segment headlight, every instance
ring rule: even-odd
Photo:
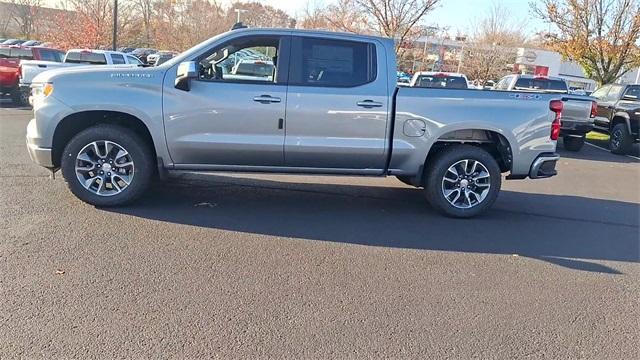
[[[32,92],[32,96],[35,98],[45,98],[47,97],[53,92],[54,88],[52,83],[35,83],[31,85]]]

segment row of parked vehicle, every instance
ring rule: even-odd
[[[513,97],[525,100],[542,93],[563,94],[564,108],[562,114],[562,125],[560,135],[563,139],[565,149],[572,151],[579,151],[584,145],[587,133],[594,131],[610,135],[610,148],[613,153],[622,154],[629,153],[634,142],[639,142],[640,106],[640,85],[627,85],[615,84],[605,85],[588,96],[571,90],[564,79],[557,77],[553,77],[519,74],[514,74],[505,76],[489,88],[479,88],[473,85],[464,74],[444,72],[417,72],[408,81],[406,74],[398,73],[398,86],[433,88],[464,89],[476,89],[514,92]]]
[[[177,53],[170,51],[159,51],[147,48],[124,48],[117,51],[104,50],[74,49],[64,52],[34,40],[0,39],[0,94],[9,94],[13,102],[20,106],[27,105],[30,94],[30,87],[32,79],[38,74],[45,71],[59,68],[83,65],[118,65],[141,66],[157,66],[174,57]]]

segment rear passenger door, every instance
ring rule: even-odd
[[[386,62],[384,48],[377,42],[294,36],[292,43],[286,113],[285,164],[289,167],[303,167],[321,169],[352,169],[356,172],[366,172],[383,169],[385,165],[385,147],[389,108],[390,108],[386,72]]]

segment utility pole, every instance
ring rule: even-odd
[[[113,41],[112,45],[113,51],[116,51],[117,47],[117,30],[118,18],[117,20],[118,12],[118,0],[114,0],[113,13],[113,30],[112,41]]]
[[[245,9],[234,9],[234,10],[237,14],[237,23],[240,23],[241,21],[241,13],[244,13],[249,11]]]

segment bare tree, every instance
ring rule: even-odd
[[[264,5],[257,2],[234,2],[228,9],[227,16],[232,24],[236,19],[235,9],[239,9],[246,10],[241,21],[246,24],[255,27],[275,27],[286,28],[295,27],[296,21],[283,11],[268,5]]]
[[[36,33],[36,26],[39,16],[40,9],[42,4],[42,0],[11,0],[12,8],[12,18],[19,27],[20,35],[29,38]]]
[[[154,7],[158,1],[156,0],[134,0],[133,6],[137,13],[142,24],[144,32],[144,41],[146,46],[150,45],[152,41],[152,28],[153,24],[152,22],[154,14]]]
[[[324,11],[312,8],[309,4],[301,25],[307,28],[327,28],[331,30],[338,30],[351,32],[376,34],[392,38],[396,41],[396,51],[399,53],[403,51],[403,46],[419,35],[418,26],[425,16],[439,4],[442,0],[339,0],[336,4],[325,7]]]
[[[514,48],[525,46],[528,40],[523,30],[526,19],[513,18],[507,9],[495,2],[484,17],[472,25],[474,30],[464,48],[461,55],[461,70],[471,79],[477,80],[482,84],[491,79],[498,79],[511,71],[509,65],[514,63],[517,55]]]
[[[638,44],[640,37],[640,1],[636,0],[539,0],[531,5],[532,11],[537,16],[555,26],[557,32],[548,34],[547,41],[551,47],[566,57],[579,63],[584,69],[588,76],[602,84],[613,82],[634,67],[640,65],[640,50]]]

